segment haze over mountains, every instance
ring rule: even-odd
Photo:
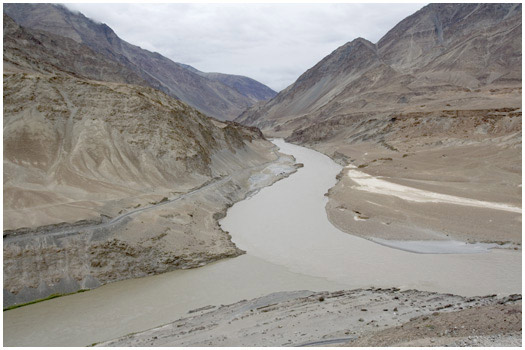
[[[203,73],[190,66],[174,62],[159,54],[142,49],[119,38],[108,25],[95,22],[79,13],[74,13],[59,5],[43,4],[4,4],[4,12],[22,26],[41,30],[72,39],[89,47],[94,51],[104,56],[108,59],[119,63],[138,75],[150,86],[160,90],[198,109],[205,114],[224,120],[231,120],[240,114],[243,110],[259,101],[268,99],[274,96],[275,92],[266,86],[252,79],[241,76],[230,76],[225,74]]]

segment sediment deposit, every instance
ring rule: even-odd
[[[186,317],[165,325],[110,341],[97,344],[97,346],[312,346],[515,346],[521,346],[521,294],[500,298],[494,295],[490,296],[466,298],[450,294],[439,294],[414,290],[384,289],[372,289],[314,293],[306,291],[282,293],[275,293],[264,297],[227,305],[213,305],[190,311]]]

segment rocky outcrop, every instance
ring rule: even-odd
[[[303,291],[275,293],[251,300],[243,300],[233,304],[217,306],[213,305],[190,311],[187,316],[165,325],[96,344],[96,346],[258,346],[262,344],[276,346],[457,346],[521,346],[521,295],[498,297],[494,295],[468,298],[450,294],[442,294],[413,290],[370,288],[329,292],[313,292]]]
[[[347,143],[374,142],[382,145],[389,150],[398,151],[394,146],[389,146],[384,143],[389,142],[393,145],[406,143],[405,139],[410,138],[411,140],[422,139],[437,141],[442,146],[459,142],[476,142],[490,141],[497,137],[514,136],[514,142],[507,143],[513,147],[520,147],[519,136],[522,129],[521,117],[522,113],[520,108],[508,108],[469,110],[447,110],[427,112],[392,113],[356,113],[350,116],[346,115],[337,116],[304,128],[295,130],[287,139],[291,142],[310,145],[332,139],[337,135],[339,137],[344,136]]]
[[[240,114],[244,110],[258,101],[267,99],[275,94],[271,89],[249,78],[211,73],[203,73],[185,65],[174,62],[158,53],[148,51],[120,39],[108,25],[95,22],[78,13],[73,13],[61,5],[41,4],[4,4],[4,12],[15,20],[20,25],[33,29],[41,30],[69,38],[78,43],[83,44],[107,59],[116,62],[130,70],[139,76],[150,86],[179,99],[207,115],[222,119],[232,119]]]

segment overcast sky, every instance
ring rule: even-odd
[[[363,37],[375,43],[398,22],[421,8],[424,4],[409,3],[399,4],[210,4],[126,4],[122,3],[112,4],[95,3],[87,4],[66,4],[70,9],[79,11],[91,19],[107,24],[124,40],[148,50],[157,52],[177,62],[188,64],[202,71],[244,75],[255,79],[278,91],[293,83],[300,75],[338,47],[358,37]]]

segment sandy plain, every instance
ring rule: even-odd
[[[495,243],[513,249],[521,249],[521,148],[511,145],[499,144],[495,143],[448,145],[444,147],[429,146],[416,148],[412,152],[410,146],[394,151],[376,145],[366,144],[340,147],[338,151],[351,165],[339,174],[339,182],[330,190],[327,210],[330,221],[343,231],[366,238],[389,240],[454,240],[472,243],[476,242]]]

